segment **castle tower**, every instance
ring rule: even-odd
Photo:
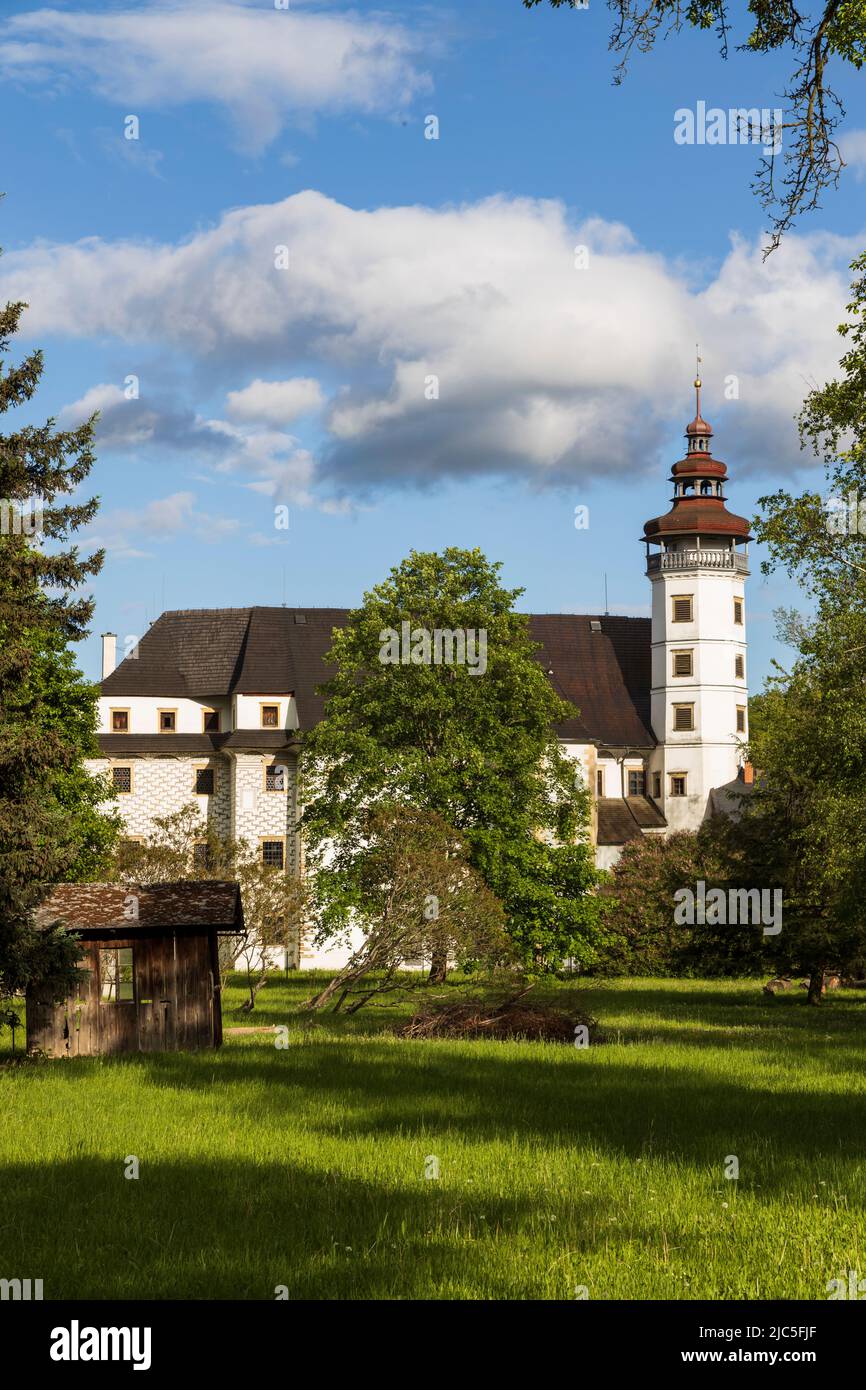
[[[727,465],[711,456],[712,427],[701,416],[701,379],[695,378],[697,414],[686,429],[687,454],[672,467],[674,493],[670,512],[647,522],[644,528],[648,575],[652,585],[652,667],[651,722],[658,746],[649,762],[648,791],[664,813],[670,830],[697,828],[704,818],[710,791],[734,780],[742,759],[739,749],[748,734],[747,713],[746,625],[744,582],[748,574],[749,523],[726,509]]]

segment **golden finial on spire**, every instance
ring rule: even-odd
[[[696,374],[694,384],[696,391],[696,401],[697,405],[696,414],[700,418],[700,390],[702,385],[700,371],[702,359],[700,355],[700,351],[699,344],[696,343]]]

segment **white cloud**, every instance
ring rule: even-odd
[[[863,180],[866,175],[866,130],[852,130],[842,134],[839,139],[840,150],[845,163],[853,172],[858,182]]]
[[[150,558],[151,552],[140,549],[138,543],[144,541],[162,542],[185,536],[215,544],[238,531],[241,522],[234,518],[219,517],[197,509],[195,495],[188,491],[180,491],[162,498],[154,499],[139,508],[118,508],[100,515],[96,530],[82,538],[88,546],[101,547],[124,558]]]
[[[304,12],[294,0],[287,11],[270,6],[252,8],[226,0],[164,0],[111,11],[38,9],[7,18],[0,48],[0,71],[6,79],[28,80],[49,87],[76,82],[135,114],[195,102],[215,103],[228,110],[246,149],[261,150],[277,136],[292,114],[331,113],[394,114],[431,86],[429,77],[416,66],[426,40],[387,14],[366,16],[351,12]]]
[[[91,241],[10,252],[0,264],[0,295],[30,302],[24,326],[31,335],[114,336],[205,363],[210,377],[236,387],[238,367],[302,372],[314,361],[346,384],[328,405],[317,473],[337,491],[358,495],[376,483],[425,485],[447,475],[516,472],[539,484],[632,473],[659,464],[659,449],[692,411],[693,343],[703,344],[706,413],[716,426],[718,450],[740,474],[746,466],[788,471],[809,461],[798,450],[793,419],[809,383],[836,372],[850,258],[861,242],[824,235],[790,236],[765,263],[759,245],[735,241],[718,271],[701,285],[694,273],[636,245],[626,228],[596,219],[574,225],[559,202],[500,196],[460,207],[356,210],[309,190],[275,204],[238,208],[179,245]],[[246,470],[254,480],[302,494],[315,483],[311,456],[282,429],[302,389],[286,375],[228,391],[229,421],[195,421],[195,437],[210,434],[223,450],[223,467]],[[274,269],[274,246],[290,247],[290,269]],[[574,268],[577,245],[589,247],[588,268]],[[723,404],[730,378],[735,378],[739,398]]]
[[[227,413],[233,420],[258,422],[280,427],[290,423],[298,418],[315,410],[323,403],[324,397],[320,383],[312,378],[293,378],[285,381],[265,381],[258,378],[242,390],[229,392],[227,398]]]

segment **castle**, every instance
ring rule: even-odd
[[[611,867],[630,838],[698,827],[714,809],[724,809],[731,791],[744,776],[740,748],[748,736],[745,583],[748,573],[749,523],[726,508],[727,466],[711,454],[712,428],[701,416],[699,377],[696,416],[686,428],[687,452],[672,468],[673,495],[669,511],[645,523],[643,539],[652,594],[652,618],[555,614],[530,615],[538,658],[558,692],[580,711],[556,730],[566,753],[578,763],[593,794],[592,833],[598,867]],[[155,816],[165,815],[194,800],[217,831],[256,844],[264,860],[292,873],[303,871],[303,849],[295,828],[299,812],[296,767],[303,736],[322,716],[323,701],[316,688],[332,673],[324,658],[346,609],[249,608],[168,611],[153,623],[137,648],[115,667],[116,636],[104,633],[98,758],[89,767],[110,775],[130,841],[147,836]],[[294,964],[330,966],[340,963],[338,955],[300,945]]]

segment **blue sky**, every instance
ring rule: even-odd
[[[94,2],[8,8],[0,34],[3,150],[0,291],[30,302],[19,345],[45,348],[46,370],[32,419],[51,413],[72,424],[97,405],[104,413],[93,487],[103,504],[91,538],[109,549],[96,589],[95,630],[138,635],[164,607],[351,604],[409,550],[480,545],[535,611],[600,611],[606,576],[612,612],[649,612],[640,536],[644,520],[668,509],[668,474],[693,411],[694,341],[703,345],[704,413],[716,427],[715,453],[730,465],[729,507],[748,517],[763,490],[808,480],[792,420],[808,384],[834,373],[850,262],[863,243],[866,143],[858,94],[840,75],[849,163],[841,184],[766,263],[760,254],[766,218],[749,190],[760,152],[754,145],[679,146],[672,137],[678,108],[779,107],[786,65],[734,51],[722,62],[713,35],[683,34],[632,60],[625,83],[613,86],[609,11],[597,0],[581,11],[524,10],[519,0],[475,0],[471,6],[340,3],[192,0],[111,6]],[[782,579],[763,580],[755,558],[749,593],[752,690],[776,653],[771,610],[800,596]],[[98,675],[97,636],[81,648],[84,670]],[[589,506],[589,529],[574,529],[574,506]],[[288,532],[273,524],[279,506],[289,506]],[[428,116],[439,120],[438,140],[424,138]],[[138,119],[138,140],[124,138],[130,115]]]

